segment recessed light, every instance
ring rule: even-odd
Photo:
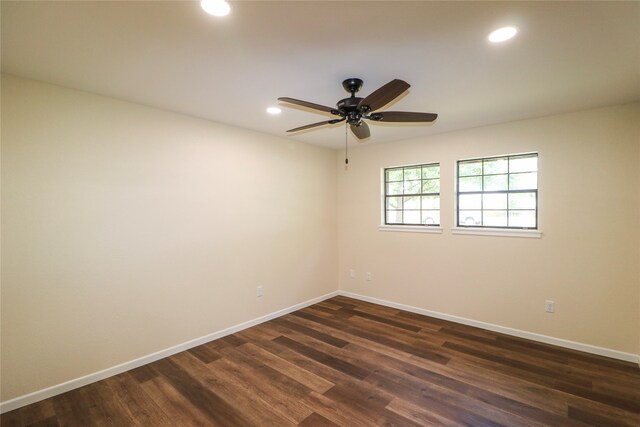
[[[201,0],[200,4],[203,10],[207,13],[214,16],[225,16],[229,14],[231,9],[229,4],[224,0]]]
[[[510,39],[515,36],[518,30],[514,27],[504,27],[494,31],[489,34],[488,38],[490,42],[496,43],[505,41]]]
[[[276,107],[269,107],[266,109],[267,113],[274,115],[280,114],[282,110],[280,108]]]

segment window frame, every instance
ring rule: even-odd
[[[433,232],[438,233],[442,233],[441,202],[441,162],[431,162],[385,167],[381,168],[381,223],[378,230],[385,231]],[[390,197],[419,197],[421,205],[419,211],[422,216],[422,196],[438,196],[438,216],[439,220],[437,224],[409,223],[389,223],[387,213],[387,199]],[[438,178],[423,178],[421,170],[420,182],[421,180],[421,193],[405,194],[403,189],[403,194],[387,194],[387,184],[390,182],[402,182],[404,188],[404,171],[402,181],[387,181],[387,171],[397,169],[407,169],[428,167],[431,166],[438,166]],[[438,192],[422,193],[422,186],[425,181],[438,179]],[[431,210],[435,211],[437,209],[426,209],[427,211]],[[404,219],[404,205],[402,210]]]
[[[539,229],[539,152],[527,152],[522,153],[469,158],[455,161],[455,218],[454,223],[456,224],[453,230],[460,234],[492,234],[491,230],[497,231],[495,235],[521,234],[528,237],[528,233],[533,237],[540,237]],[[508,200],[508,194],[534,193],[535,197],[535,209],[521,209],[535,212],[535,227],[484,225],[466,225],[461,223],[460,210],[460,195],[472,195],[476,194],[481,196],[481,206],[479,210],[482,218],[485,211],[491,211],[491,209],[485,210],[482,205],[482,196],[486,194],[507,194],[507,205],[505,209],[499,209],[506,211],[508,220],[509,211],[522,210],[520,209],[509,209]],[[523,189],[509,190],[510,175],[518,173],[529,173],[534,171],[516,172],[510,172],[510,160],[513,158],[523,157],[536,156],[536,189]],[[482,190],[461,192],[460,189],[460,163],[482,161],[483,169],[480,175],[469,175],[469,177],[481,177],[481,186]],[[506,175],[507,183],[507,190],[484,190],[484,180],[485,176],[495,176],[497,175]],[[507,172],[502,174],[484,174],[484,162],[488,160],[494,160],[497,159],[507,159]],[[472,230],[478,233],[471,232]],[[466,230],[470,232],[463,232]]]

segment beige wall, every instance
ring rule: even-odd
[[[337,265],[336,152],[95,95],[8,76],[2,77],[2,397],[3,401],[141,357],[336,290]],[[264,285],[265,297],[256,299],[257,285]]]
[[[349,171],[344,171],[342,156],[338,156],[339,184],[339,285],[342,290],[484,322],[640,355],[638,327],[640,319],[640,195],[638,191],[640,143],[640,104],[636,104],[579,112],[443,134],[409,141],[363,146],[350,150]],[[539,152],[539,227],[544,234],[541,239],[483,236],[453,235],[450,230],[454,223],[454,174],[456,159],[526,152]],[[441,194],[442,234],[383,232],[377,229],[380,219],[380,172],[383,167],[430,162],[441,162]],[[544,313],[545,299],[556,300],[556,314]],[[373,281],[365,282],[365,271],[373,272]],[[356,269],[356,279],[349,279],[349,269]]]

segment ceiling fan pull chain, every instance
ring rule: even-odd
[[[345,164],[347,167],[349,162],[348,159],[348,154],[347,131],[347,124],[345,121]]]

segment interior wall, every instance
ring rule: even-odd
[[[2,397],[3,401],[108,368],[314,298],[336,290],[337,264],[336,152],[122,101],[5,75],[2,79],[2,327]],[[256,298],[256,286],[264,286],[264,297]]]
[[[344,155],[338,156],[339,184],[339,289],[379,299],[548,336],[640,355],[639,323],[640,319],[640,195],[638,191],[640,143],[640,104],[636,103],[472,129],[401,142],[355,147],[349,150],[349,169],[344,169]],[[539,152],[539,229],[544,233],[541,239],[466,235],[453,235],[455,197],[454,190],[456,160],[524,152]],[[377,230],[381,220],[381,169],[387,167],[440,161],[442,234],[388,232]],[[556,314],[544,313],[544,302],[548,299],[556,301]],[[372,282],[364,281],[365,272],[372,272]],[[355,278],[349,278],[349,269],[355,269]]]

